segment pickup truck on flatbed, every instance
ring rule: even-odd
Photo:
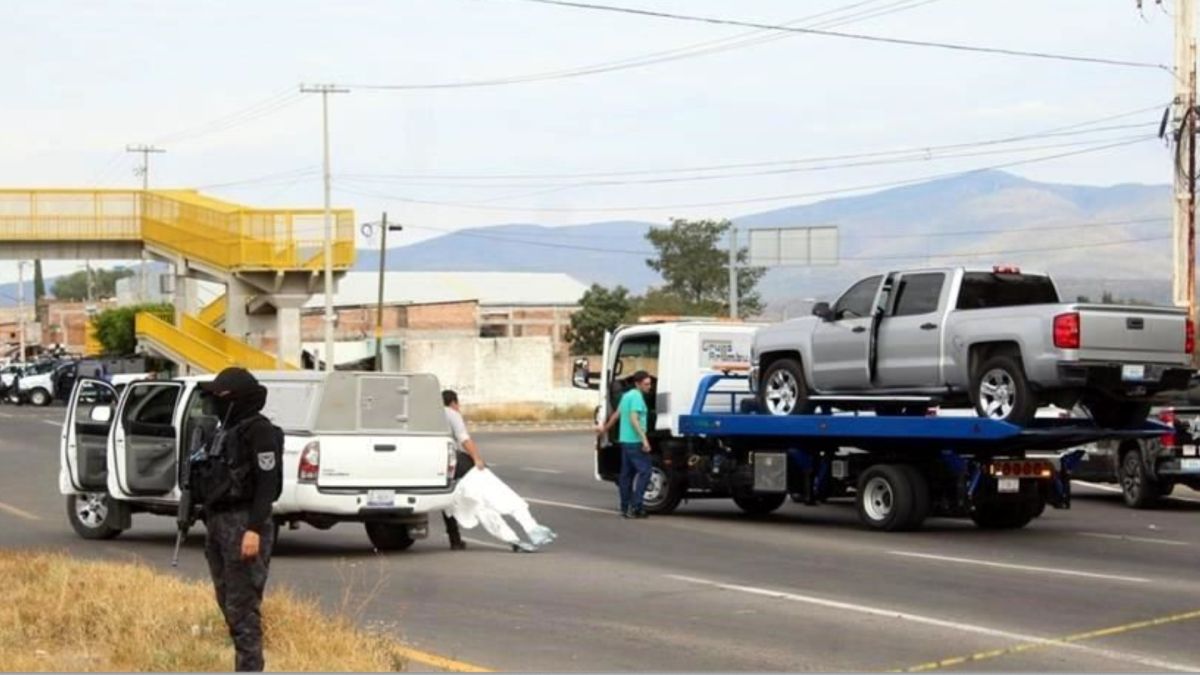
[[[1081,403],[1100,427],[1121,428],[1140,425],[1147,418],[1154,393],[1187,387],[1196,329],[1184,309],[1062,302],[1051,277],[999,266],[990,270],[951,268],[887,272],[858,281],[833,305],[817,303],[813,315],[764,328],[756,333],[752,350],[752,385],[762,410],[775,415],[803,414],[824,403],[840,408],[873,408],[884,414],[923,414],[930,404],[973,406],[979,416],[1023,425],[1031,422],[1040,404],[1053,404],[1066,410]]]

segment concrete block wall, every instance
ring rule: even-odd
[[[547,402],[553,395],[553,348],[548,338],[505,338],[493,339],[465,337],[433,340],[412,339],[405,341],[404,370],[416,372],[429,372],[436,375],[444,388],[453,388],[473,405],[512,402]]]

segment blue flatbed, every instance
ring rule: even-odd
[[[752,412],[736,412],[738,395],[746,397],[746,392],[711,391],[717,383],[741,377],[713,373],[702,378],[691,413],[679,417],[680,435],[743,439],[772,447],[837,446],[873,450],[948,450],[969,454],[1011,453],[1032,450],[1061,450],[1105,439],[1124,438],[1151,438],[1170,432],[1170,427],[1150,420],[1137,428],[1120,430],[1100,428],[1080,419],[1037,419],[1030,426],[1022,427],[1006,422],[974,417],[884,416],[849,414],[820,414],[777,416]],[[730,396],[729,412],[707,412],[709,396]]]

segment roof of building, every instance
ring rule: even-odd
[[[385,305],[430,304],[469,301],[477,301],[484,306],[575,306],[589,287],[566,273],[493,272],[449,272],[415,271],[414,272],[385,272]],[[340,280],[334,302],[335,306],[342,307],[375,305],[378,299],[378,272],[349,272]],[[323,307],[324,296],[316,295],[307,303],[306,308]]]

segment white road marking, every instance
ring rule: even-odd
[[[618,514],[617,509],[605,509],[574,504],[533,498],[526,498],[525,501],[535,504],[571,509],[608,515]]]
[[[1078,651],[1112,660],[1132,663],[1160,670],[1171,670],[1183,672],[1195,672],[1200,664],[1177,664],[1135,654],[1048,639],[1044,637],[1013,632],[966,623],[898,611],[891,609],[838,601],[799,594],[749,586],[722,583],[688,576],[670,574],[665,577],[693,584],[776,599],[802,603],[896,620],[971,633],[1021,642],[1031,642],[1053,647]]]
[[[1088,481],[1075,480],[1071,482],[1107,492],[1121,493],[1123,489],[1110,485],[1090,482]]]
[[[914,552],[892,550],[887,553],[892,555],[953,563],[974,565],[1028,572],[1032,572],[1057,575],[1109,580],[1136,583],[1146,583],[1150,581],[1146,578],[1106,574],[1058,568],[1002,563],[991,561],[938,555]]]
[[[1106,533],[1082,532],[1076,533],[1081,536],[1146,543],[1179,546],[1188,546],[1193,545],[1189,542],[1174,540],[1150,538]]]
[[[553,474],[555,475],[564,473],[563,471],[557,470],[540,468],[536,467],[521,467],[523,471],[538,473],[549,474]]]
[[[0,502],[0,511],[28,520],[35,521],[40,520],[40,517],[34,514],[19,508]]]
[[[513,551],[510,545],[505,545],[473,538],[463,537],[463,541],[471,544],[472,545],[501,550],[507,552]]]
[[[42,423],[60,428],[62,427],[62,422],[55,420],[42,419],[44,420],[40,420]]]

